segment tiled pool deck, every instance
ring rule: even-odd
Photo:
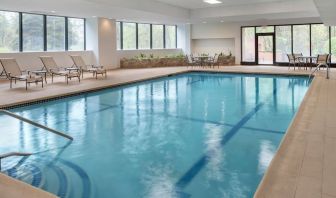
[[[325,71],[320,72],[314,79],[312,84],[297,114],[287,132],[277,153],[263,179],[254,197],[279,197],[316,198],[320,197],[327,198],[336,198],[336,107],[336,70],[332,70],[331,75],[331,79],[325,80]],[[53,84],[49,83],[43,89],[39,86],[32,85],[26,92],[23,83],[14,84],[14,89],[9,89],[8,81],[0,80],[0,107],[4,107],[23,104],[29,102],[34,102],[42,99],[46,99],[98,89],[167,75],[195,70],[222,72],[252,73],[269,74],[277,74],[292,75],[309,74],[311,71],[299,70],[294,71],[284,67],[260,66],[235,66],[231,67],[222,67],[219,69],[205,69],[181,67],[138,69],[121,69],[108,72],[108,78],[102,78],[98,80],[93,79],[88,76],[80,83],[74,79],[68,86],[62,77],[58,78]],[[51,195],[10,178],[0,174],[0,187],[1,197],[32,197],[53,197]]]

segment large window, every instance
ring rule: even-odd
[[[26,13],[22,14],[22,37],[23,51],[43,51],[44,49],[44,22],[43,15],[29,14],[24,14]]]
[[[136,23],[123,23],[123,49],[129,50],[136,49]]]
[[[293,53],[298,54],[302,53],[305,56],[309,56],[310,54],[310,26],[308,25],[294,25],[293,28]]]
[[[162,49],[166,48],[170,49],[177,48],[177,27],[173,25],[159,25],[138,23],[122,22],[116,22],[116,30],[117,36],[116,34],[117,44],[117,50],[124,50],[147,49]]]
[[[116,34],[117,42],[116,40],[117,44],[117,50],[120,50],[121,48],[121,35],[120,37],[121,33],[121,24],[122,23],[118,22],[116,24]]]
[[[69,18],[58,16],[50,16],[39,14],[4,11],[0,11],[0,52],[35,51],[53,51],[76,50],[85,50],[85,20],[78,18]]]
[[[176,45],[176,26],[165,26],[166,30],[165,28],[165,40],[166,48],[174,48],[178,47]]]
[[[322,24],[315,24],[311,25],[311,44],[312,56],[316,56],[319,54],[329,54],[329,27],[326,26]]]
[[[65,19],[64,17],[48,16],[47,17],[47,50],[50,51],[64,51],[65,49]]]
[[[153,49],[160,49],[164,48],[164,38],[163,29],[163,25],[153,25],[152,28],[153,45]]]
[[[276,26],[276,36],[275,34],[276,40],[276,62],[288,62],[288,59],[287,54],[291,54],[292,52],[292,43],[291,36],[292,38],[291,31],[291,26]]]
[[[75,18],[69,18],[68,21],[68,50],[75,51],[77,51],[84,50],[85,46],[85,24],[83,19]]]
[[[336,63],[336,26],[332,26],[331,29],[331,33],[330,31],[331,37],[331,61],[332,63]]]
[[[19,51],[19,14],[14,12],[10,12],[0,11],[0,53],[3,52],[12,52]]]
[[[246,28],[242,28],[242,58],[243,62],[255,62],[255,28],[253,27],[244,27]]]
[[[150,36],[151,38],[150,31],[150,24],[138,24],[138,49],[150,49]]]
[[[276,63],[284,63],[288,62],[287,54],[293,53],[296,54],[303,54],[303,56],[311,56],[315,57],[321,54],[331,54],[331,62],[336,64],[336,26],[334,27],[325,26],[324,24],[297,24],[293,25],[281,25],[257,27],[242,27],[242,33],[241,37],[242,41],[242,62],[244,63],[255,62],[255,37],[254,28],[256,31],[256,33],[267,33],[274,34],[275,38],[276,51],[274,52],[276,57]]]

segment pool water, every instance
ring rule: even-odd
[[[124,198],[147,197],[151,198],[162,197],[190,197],[194,198],[213,197],[252,197],[279,145],[309,86],[307,77],[285,76],[225,74],[192,72],[183,74],[99,91],[11,110],[12,112],[52,128],[65,132],[75,138],[72,142],[4,115],[0,115],[0,130],[2,134],[0,141],[0,154],[14,151],[33,152],[34,155],[27,157],[14,157],[1,160],[2,172],[23,181],[62,197],[109,197]]]

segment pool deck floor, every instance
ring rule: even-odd
[[[336,86],[336,69],[331,69],[331,77],[328,81],[325,77],[325,71],[320,71],[315,77],[309,89],[277,152],[255,194],[255,198],[320,198],[336,198]],[[301,70],[290,70],[286,67],[262,66],[227,66],[219,68],[211,69],[179,67],[138,69],[121,69],[109,71],[106,79],[101,77],[97,80],[88,75],[79,83],[75,78],[67,85],[62,77],[58,77],[54,84],[50,83],[51,79],[48,77],[48,84],[43,88],[32,84],[26,92],[24,83],[20,82],[15,85],[13,89],[9,89],[9,84],[7,80],[0,80],[0,108],[27,103],[50,98],[72,94],[134,82],[173,74],[196,70],[201,71],[271,74],[296,75],[307,75],[311,71]],[[54,197],[47,193],[0,174],[0,187],[1,197],[29,197]]]

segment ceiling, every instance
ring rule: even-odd
[[[320,17],[323,22],[327,25],[332,26],[336,26],[336,11],[335,13],[336,1],[334,0],[314,0],[315,3],[320,14]]]
[[[225,6],[234,6],[248,4],[262,3],[269,2],[289,1],[292,1],[290,0],[221,0],[222,2],[221,4],[217,4],[213,5],[203,2],[203,0],[155,0],[157,1],[165,3],[171,5],[188,9],[196,9],[212,7]]]
[[[91,17],[93,16],[111,18],[126,21],[143,22],[175,24],[213,22],[220,23],[218,22],[257,21],[291,19],[314,18],[336,23],[336,12],[333,11],[335,0],[220,0],[224,3],[213,5],[205,3],[202,0],[0,0],[0,10],[7,10],[29,12],[51,13],[51,11],[55,11],[54,15],[59,15],[79,17]]]

